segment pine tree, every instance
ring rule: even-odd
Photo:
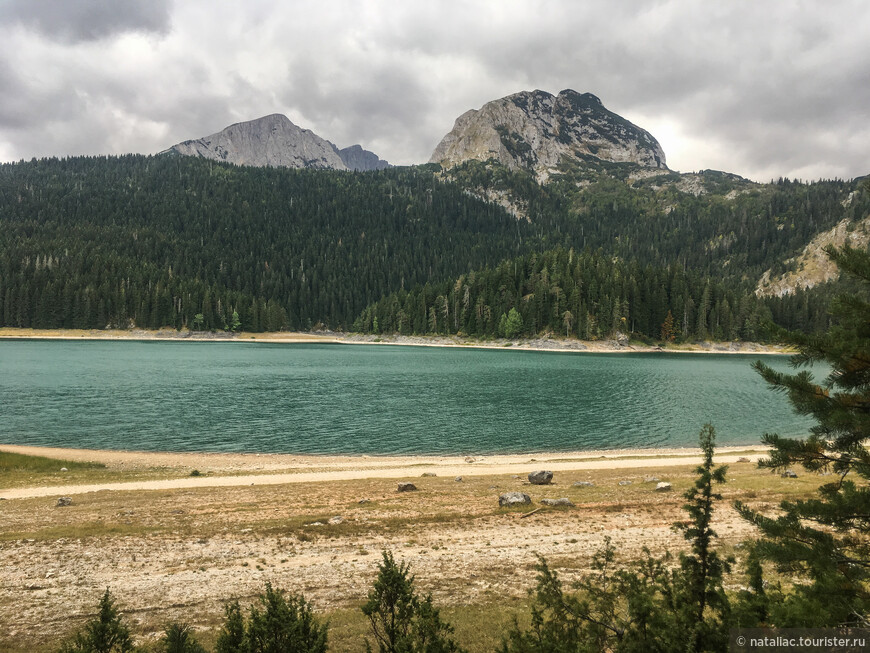
[[[132,639],[129,630],[121,618],[108,589],[100,600],[98,616],[86,624],[83,629],[61,645],[60,653],[127,653],[134,650]]]
[[[162,653],[206,653],[206,649],[198,642],[193,634],[192,628],[187,624],[173,622],[166,627],[164,635],[159,644],[159,648]]]
[[[870,435],[870,303],[864,298],[852,295],[838,297],[831,305],[831,312],[838,323],[821,336],[779,331],[779,339],[797,346],[798,352],[791,361],[797,367],[818,362],[830,366],[830,372],[818,383],[807,369],[794,374],[781,373],[758,361],[754,367],[775,390],[786,393],[796,412],[814,417],[816,423],[807,439],[792,439],[766,433],[762,441],[771,447],[770,456],[759,464],[775,472],[800,463],[809,472],[833,472],[833,481],[822,486],[814,499],[782,502],[782,516],[771,518],[738,503],[739,512],[758,527],[763,537],[756,547],[760,556],[774,562],[779,569],[802,579],[772,617],[777,625],[828,626],[859,623],[866,626],[870,602],[870,457],[867,446]],[[827,253],[842,271],[860,280],[865,298],[870,287],[870,254],[848,247],[840,249],[828,248]]]
[[[454,628],[440,618],[439,610],[434,607],[430,594],[420,600],[414,588],[414,580],[407,563],[396,563],[391,553],[384,551],[378,575],[362,611],[369,620],[371,630],[380,653],[464,653],[462,649],[450,638]],[[366,639],[366,650],[371,652],[371,646]]]

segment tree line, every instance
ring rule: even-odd
[[[356,331],[375,333],[426,334],[458,334],[479,337],[531,337],[546,332],[589,340],[611,337],[619,333],[666,341],[697,339],[734,340],[766,340],[773,313],[767,303],[750,292],[675,265],[659,267],[621,260],[600,251],[560,249],[519,257],[489,268],[459,276],[453,281],[397,292],[367,307],[353,324]],[[793,309],[805,308],[799,303]]]
[[[870,206],[867,192],[852,182],[832,181],[803,184],[786,180],[762,186],[710,171],[700,176],[707,192],[698,196],[680,189],[680,177],[667,174],[650,179],[633,179],[631,165],[588,161],[585,168],[566,166],[548,185],[540,186],[528,174],[474,161],[447,172],[434,165],[361,173],[240,167],[183,156],[135,156],[35,160],[0,165],[0,326],[51,328],[161,327],[217,330],[348,329],[370,305],[392,294],[445,283],[515,258],[555,250],[593,252],[625,262],[627,275],[652,269],[668,294],[678,267],[684,276],[710,280],[710,293],[691,291],[693,306],[670,304],[679,336],[706,331],[745,338],[763,312],[744,296],[764,269],[777,270],[815,234],[845,218],[863,217]],[[615,317],[626,317],[630,329],[652,336],[662,323],[660,291],[637,276],[638,290],[614,280],[591,309],[587,299],[564,308],[574,316],[571,330],[607,333]],[[819,309],[792,303],[779,310],[785,323],[819,325]],[[531,318],[520,308],[526,333],[554,322],[538,292]],[[474,328],[481,333],[497,332],[502,311],[513,307],[488,301],[495,325],[477,315]],[[516,217],[482,196],[507,198],[520,210]],[[435,309],[436,332],[450,321],[460,330],[453,315],[444,320]],[[698,316],[710,300],[705,326]]]

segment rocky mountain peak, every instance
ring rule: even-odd
[[[379,169],[390,165],[357,145],[340,150],[329,141],[322,138],[310,130],[301,128],[281,114],[271,114],[254,120],[234,124],[212,135],[176,144],[164,152],[229,162],[237,165],[346,170],[362,170]]]
[[[523,168],[531,170],[545,178],[565,157],[576,160],[591,156],[609,162],[633,162],[645,167],[667,169],[664,153],[655,138],[646,131],[607,109],[596,95],[565,89],[556,96],[541,90],[525,91],[489,102],[478,110],[467,111],[457,119],[451,132],[446,135],[435,149],[430,161],[450,167],[471,159],[484,161],[494,159],[512,169]]]

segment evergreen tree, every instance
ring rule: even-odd
[[[244,648],[245,622],[238,600],[233,600],[225,606],[225,618],[216,643],[215,653],[244,653]]]
[[[121,618],[108,589],[100,600],[98,614],[96,618],[86,623],[83,629],[61,645],[59,653],[126,653],[134,650],[131,634]]]
[[[779,605],[772,619],[780,625],[825,626],[866,623],[870,604],[870,458],[867,447],[870,430],[870,305],[866,298],[870,283],[870,254],[848,247],[826,250],[838,267],[861,282],[863,296],[842,295],[831,304],[831,312],[837,323],[820,336],[780,331],[777,337],[796,346],[799,352],[791,359],[794,367],[817,363],[828,365],[831,371],[818,383],[807,369],[794,374],[781,373],[758,361],[754,366],[773,389],[786,393],[796,412],[813,417],[816,423],[807,439],[792,439],[765,433],[762,442],[771,447],[770,456],[759,464],[776,472],[798,464],[811,472],[832,472],[833,480],[820,488],[817,499],[782,502],[782,516],[771,518],[738,503],[738,511],[760,529],[763,538],[756,547],[760,556],[774,562],[779,569],[801,578],[783,604]]]
[[[177,622],[172,622],[165,630],[164,635],[159,644],[160,650],[164,653],[206,653],[205,649],[196,639],[190,626],[186,624],[182,624]]]
[[[430,594],[421,600],[414,590],[414,579],[407,563],[396,563],[391,552],[384,552],[375,583],[362,610],[369,620],[371,632],[378,647],[379,653],[464,653],[462,649],[450,638],[454,628],[440,618],[439,610],[435,608]],[[366,639],[366,650],[371,651],[371,644]]]
[[[267,583],[265,593],[259,596],[259,606],[252,606],[246,628],[243,649],[245,653],[283,653],[289,651],[301,653],[326,653],[328,625],[319,623],[314,616],[310,606],[302,596],[292,595],[288,598]]]

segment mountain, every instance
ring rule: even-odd
[[[386,161],[381,159],[374,153],[366,150],[357,144],[338,150],[338,154],[348,169],[356,171],[360,171],[381,170],[392,166]]]
[[[469,160],[485,161],[493,159],[510,169],[525,169],[535,172],[540,179],[545,179],[565,160],[581,160],[590,157],[604,161],[622,163],[628,162],[667,171],[665,155],[660,145],[651,134],[604,107],[599,98],[589,93],[581,94],[569,89],[555,95],[542,91],[522,92],[489,102],[478,110],[469,110],[457,119],[452,130],[441,140],[430,158],[430,163],[438,163],[445,167],[453,167]]]
[[[310,130],[300,128],[283,115],[272,114],[255,120],[233,124],[219,132],[199,139],[185,141],[175,145],[162,153],[173,153],[256,167],[278,167],[347,170],[366,170],[381,169],[390,165],[373,154],[356,145],[340,150],[329,141],[322,138]]]

